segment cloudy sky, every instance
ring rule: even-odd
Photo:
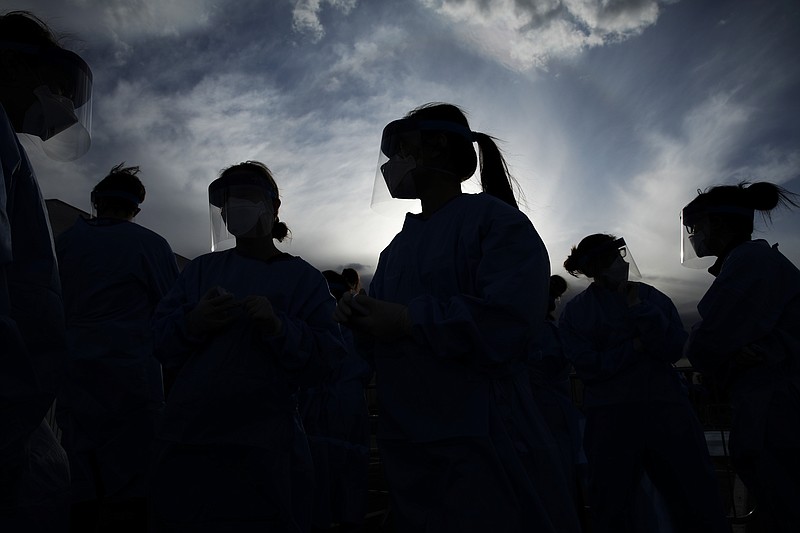
[[[44,194],[89,211],[89,191],[115,163],[139,164],[148,194],[137,221],[167,237],[175,251],[190,258],[208,251],[210,240],[206,187],[225,166],[251,158],[265,162],[273,171],[282,193],[281,216],[294,235],[281,249],[304,258],[322,270],[356,264],[367,277],[374,270],[379,253],[401,227],[403,214],[388,216],[370,209],[381,131],[386,123],[429,101],[457,103],[467,111],[472,128],[497,137],[525,197],[524,209],[548,245],[553,272],[569,278],[572,294],[587,284],[566,275],[561,266],[572,245],[591,232],[611,232],[626,238],[645,280],[669,294],[687,318],[712,279],[707,273],[679,266],[679,211],[701,187],[744,180],[772,180],[800,193],[800,31],[800,3],[789,1],[507,0],[0,0],[0,10],[29,9],[66,36],[65,46],[81,54],[94,71],[93,145],[87,155],[72,163],[53,163],[34,147],[29,151]],[[779,244],[788,258],[800,263],[800,212],[778,212],[759,235]]]

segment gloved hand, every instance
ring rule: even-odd
[[[334,320],[350,327],[372,335],[381,340],[391,340],[410,334],[411,326],[408,309],[405,305],[375,299],[362,294],[356,295],[345,294],[339,301],[333,316]]]
[[[215,333],[223,329],[236,319],[238,314],[234,311],[240,306],[234,296],[221,287],[213,287],[207,291],[194,308],[185,316],[186,324],[189,334],[196,337],[200,337],[208,333]]]
[[[242,300],[241,303],[245,311],[263,330],[268,336],[276,335],[282,330],[282,322],[276,315],[269,299],[264,296],[251,295]]]
[[[350,317],[363,316],[369,313],[368,309],[355,300],[358,296],[363,299],[367,298],[363,293],[355,294],[347,292],[339,299],[332,318],[337,322],[348,325]]]

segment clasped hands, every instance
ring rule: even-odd
[[[282,323],[275,313],[269,299],[264,296],[250,295],[241,300],[236,300],[232,294],[220,287],[213,287],[207,291],[194,308],[186,316],[186,323],[188,331],[191,335],[199,337],[206,333],[215,333],[220,331],[236,320],[244,313],[250,316],[257,325],[269,335],[276,335],[282,329]]]
[[[338,302],[333,317],[335,321],[352,329],[366,333],[382,340],[392,340],[411,334],[411,325],[407,306],[372,298],[364,294],[354,294],[346,293]]]

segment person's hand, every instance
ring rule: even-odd
[[[347,292],[339,300],[333,315],[333,319],[341,324],[350,325],[349,323],[350,319],[359,316],[363,316],[369,313],[367,308],[360,304],[360,299],[357,303],[357,298],[363,299],[368,297],[362,293],[354,294]]]
[[[391,340],[410,334],[411,325],[407,306],[399,304],[375,299],[365,295],[357,295],[353,296],[345,295],[340,300],[334,315],[335,320],[352,328],[362,331],[382,340]]]
[[[282,323],[275,313],[270,301],[264,296],[251,295],[242,300],[241,304],[247,314],[269,335],[275,335],[281,331]]]
[[[223,329],[236,319],[238,314],[234,312],[239,305],[231,294],[221,287],[213,287],[207,291],[196,305],[186,316],[186,324],[189,334],[196,337],[200,337],[206,333],[214,333]]]
[[[635,282],[627,281],[620,284],[618,291],[625,296],[627,306],[632,307],[641,303],[639,295],[639,283]]]

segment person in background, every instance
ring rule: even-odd
[[[61,47],[47,25],[31,13],[15,11],[0,16],[0,532],[64,532],[68,524],[69,467],[66,455],[44,418],[56,395],[59,375],[66,356],[64,320],[58,271],[48,216],[34,171],[17,134],[23,133],[35,136],[48,156],[60,160],[75,159],[89,148],[92,75],[88,65],[77,55]]]
[[[589,492],[593,533],[622,533],[636,531],[635,522],[642,478],[645,473],[663,497],[674,529],[683,533],[729,532],[713,466],[709,456],[703,430],[689,402],[687,393],[672,365],[681,357],[686,335],[674,304],[668,297],[650,285],[628,281],[629,269],[638,273],[624,239],[606,234],[593,234],[581,240],[564,262],[564,268],[575,277],[582,275],[593,280],[589,287],[566,303],[559,320],[559,330],[565,353],[584,385],[584,413],[586,417],[584,448],[588,460]]]
[[[261,162],[249,161],[225,169],[208,187],[212,221],[212,250],[217,250],[223,242],[234,238],[236,247],[203,255],[187,264],[173,287],[158,306],[154,320],[156,354],[166,368],[174,369],[177,376],[167,399],[151,487],[153,526],[156,531],[207,533],[226,531],[241,533],[261,531],[304,532],[310,531],[313,500],[313,464],[297,406],[298,388],[318,386],[346,354],[338,324],[331,319],[336,304],[321,273],[304,260],[280,251],[274,243],[288,236],[288,227],[277,218],[281,204],[278,187],[269,169]]]
[[[800,531],[800,391],[800,270],[773,245],[762,239],[752,239],[755,210],[767,216],[779,206],[797,207],[797,195],[769,182],[712,187],[701,193],[682,210],[682,222],[685,229],[682,264],[696,267],[700,258],[717,258],[708,271],[716,278],[697,306],[701,320],[692,327],[685,353],[694,367],[728,391],[732,405],[730,444],[731,459],[738,475],[756,497],[757,509],[768,531],[779,533]]]
[[[421,199],[422,213],[407,214],[402,230],[382,253],[368,295],[346,294],[338,302],[335,318],[353,330],[357,346],[374,359],[380,416],[379,447],[389,489],[395,528],[398,532],[541,531],[578,532],[579,526],[554,441],[532,399],[526,363],[543,326],[542,318],[546,312],[549,265],[546,249],[529,219],[518,209],[507,167],[493,137],[472,131],[462,110],[450,104],[427,104],[384,127],[376,186],[397,199]],[[463,194],[460,185],[476,171],[478,159],[473,144],[480,146],[482,194]]]
[[[62,442],[69,456],[72,479],[71,497],[72,501],[71,528],[76,533],[86,531],[147,531],[145,473],[148,468],[155,426],[164,404],[161,368],[153,353],[151,322],[157,304],[172,286],[179,272],[174,254],[165,238],[133,222],[145,197],[145,187],[137,176],[140,168],[119,163],[93,188],[91,200],[96,217],[88,220],[80,218],[56,240],[56,245],[65,305],[69,359],[57,404],[59,425],[63,431]]]
[[[299,403],[305,429],[308,435],[315,468],[315,496],[314,531],[329,531],[334,523],[340,532],[360,532],[367,509],[369,450],[369,416],[365,390],[372,376],[372,370],[368,362],[357,354],[353,345],[352,333],[345,327],[342,333],[348,353],[319,386],[302,389]],[[348,292],[356,291],[358,286],[358,273],[352,269],[345,269],[356,273],[355,282],[351,284],[344,275],[331,270],[322,271],[331,293],[337,300]]]
[[[345,280],[348,286],[351,293],[354,294],[365,293],[364,289],[362,288],[360,276],[357,271],[353,268],[344,268],[341,275]]]

